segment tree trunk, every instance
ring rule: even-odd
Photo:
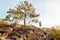
[[[24,19],[24,25],[26,28],[26,12],[25,10]]]

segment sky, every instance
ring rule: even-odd
[[[40,15],[39,19],[42,23],[42,27],[51,27],[55,25],[60,25],[60,0],[26,0],[31,3],[32,3],[34,8],[36,9],[36,13],[39,13]],[[0,0],[0,18],[5,18],[6,14],[7,16],[7,11],[11,8],[15,8],[20,2],[21,1],[23,2],[25,0],[4,0]],[[36,25],[38,25],[37,23]]]

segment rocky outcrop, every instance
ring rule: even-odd
[[[0,39],[4,39],[12,32],[13,28],[10,27],[12,26],[6,25],[4,26],[0,26]]]
[[[4,38],[0,40],[46,40],[46,33],[47,35],[46,31],[45,31],[42,29],[35,27],[33,27],[29,26],[31,27],[28,26],[24,27],[24,25],[22,25],[16,28],[15,26],[17,25],[10,27],[7,28],[5,27],[4,26],[1,30],[0,31],[3,29],[4,30],[7,29],[5,30],[9,30],[9,29],[11,30],[9,31],[2,31],[3,32],[7,32],[6,35],[7,35],[5,38],[1,37]],[[10,29],[11,28],[12,28],[12,30]],[[4,28],[6,29],[4,29],[3,28]]]
[[[32,29],[28,27],[22,27],[18,29],[11,33],[7,38],[9,39],[16,40],[21,40],[19,39],[24,40],[46,40],[46,32],[43,30],[39,28],[34,27],[34,29]]]

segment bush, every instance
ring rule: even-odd
[[[56,40],[60,40],[60,29],[56,29],[52,28],[51,31],[50,38]]]
[[[8,25],[10,24],[6,21],[0,21],[0,26],[7,25]]]

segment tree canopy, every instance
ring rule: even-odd
[[[27,1],[23,1],[25,2],[18,4],[18,6],[14,9],[9,9],[9,11],[7,11],[8,14],[5,19],[10,21],[14,21],[14,19],[16,23],[18,20],[24,20],[24,25],[26,25],[26,19],[27,19],[31,18],[29,19],[35,18],[39,16],[39,14],[36,14],[35,9],[32,5],[32,4]]]

